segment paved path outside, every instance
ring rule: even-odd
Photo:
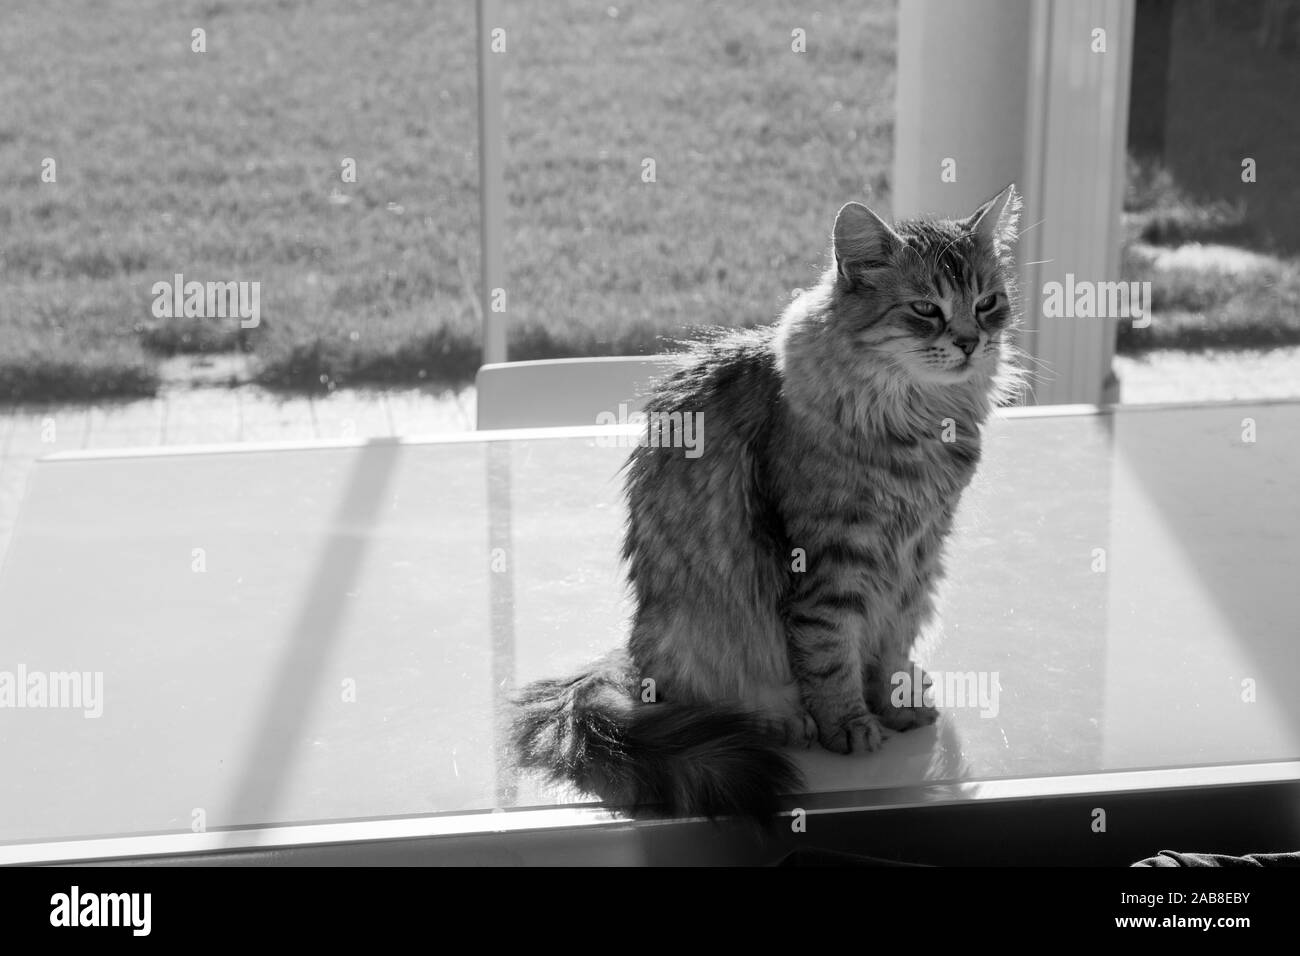
[[[1192,353],[1173,350],[1160,350],[1141,357],[1116,356],[1115,369],[1121,381],[1121,401],[1126,404],[1286,399],[1300,397],[1300,347],[1290,346],[1266,350],[1250,350]]]
[[[339,390],[326,396],[281,397],[256,387],[171,389],[150,400],[82,405],[0,405],[0,563],[5,555],[29,473],[36,459],[53,453],[80,450],[343,438],[400,437],[472,430],[474,426],[474,391],[472,386],[457,393],[416,390]]]

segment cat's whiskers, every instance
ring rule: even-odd
[[[1044,360],[1011,343],[1007,343],[1003,346],[1007,351],[1009,358],[1013,360],[1015,365],[1021,369],[1026,377],[1032,377],[1040,384],[1046,384],[1049,379],[1039,379],[1040,374],[1054,371],[1050,364]],[[1037,366],[1037,368],[1029,368],[1030,363]]]

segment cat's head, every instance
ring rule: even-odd
[[[865,206],[851,201],[840,209],[834,226],[835,284],[835,335],[843,348],[872,359],[875,375],[883,368],[926,388],[992,382],[1004,354],[1004,337],[1014,318],[1014,265],[1010,249],[1016,237],[1021,200],[1011,184],[963,220],[928,219],[898,222],[892,227]]]

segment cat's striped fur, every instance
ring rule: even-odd
[[[571,679],[536,683],[522,691],[516,741],[522,761],[627,808],[686,814],[771,814],[778,795],[798,787],[798,775],[781,745],[821,745],[842,754],[876,749],[884,728],[901,731],[936,720],[934,709],[891,706],[891,675],[912,670],[911,649],[928,617],[954,511],[980,457],[980,428],[994,404],[1007,397],[1013,370],[1004,333],[1015,313],[1011,252],[1020,202],[1010,186],[966,219],[908,221],[891,228],[860,204],[846,204],[834,225],[834,263],[817,287],[795,299],[775,327],[715,334],[690,349],[680,369],[658,385],[646,411],[702,413],[706,451],[695,459],[678,447],[638,447],[628,462],[629,515],[624,551],[637,608],[627,647]],[[642,701],[646,678],[653,680],[655,702]]]

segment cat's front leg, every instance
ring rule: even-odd
[[[802,602],[791,609],[787,619],[792,668],[799,683],[806,707],[817,726],[818,738],[824,748],[839,753],[857,753],[877,750],[882,741],[881,723],[868,707],[864,692],[864,677],[857,632],[863,624],[859,618],[832,600]]]

